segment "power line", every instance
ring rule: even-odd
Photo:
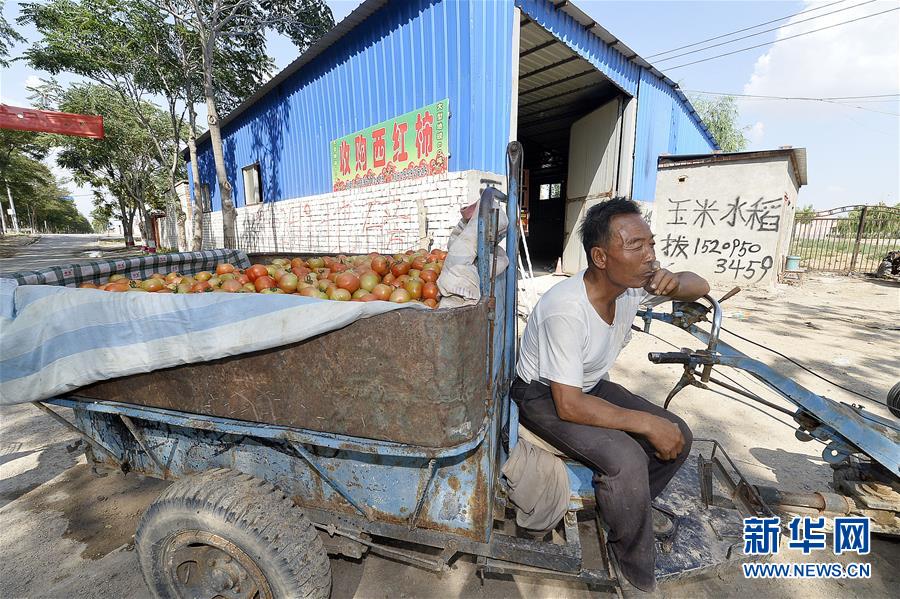
[[[898,99],[890,100],[873,100],[882,102],[886,101],[895,102],[900,98],[900,94],[886,94],[859,96],[829,97],[815,98],[817,97],[785,96],[773,96],[746,94],[730,94],[714,92],[707,92],[696,90],[683,90],[689,93],[704,95],[723,96],[729,96],[738,97],[761,101],[767,100],[788,101],[812,101],[826,103],[855,108],[866,111],[893,116],[900,116],[900,114],[896,113],[877,110],[849,103],[849,102],[860,103],[867,101],[868,98],[883,98],[892,97]]]
[[[742,52],[781,42],[844,25],[892,12],[900,10],[900,7],[898,7],[850,20],[786,37],[772,41],[744,48],[694,61],[671,67],[666,67],[666,70],[672,70],[728,56]]]
[[[900,97],[900,93],[882,94],[851,96],[825,97],[784,96],[761,95],[717,92],[712,92],[697,90],[681,90],[687,93],[692,93],[704,95],[740,97],[749,98],[788,100],[804,100],[827,101],[850,100],[857,100],[877,98],[895,98]]]
[[[735,34],[780,21],[796,16],[823,9],[846,1],[848,0],[840,0],[828,4],[812,8],[796,13],[748,27],[720,35],[666,51],[654,54],[646,57],[648,59],[678,51],[683,49],[688,48]]]
[[[795,25],[820,18],[875,2],[877,0],[868,0],[865,2],[840,9],[791,23],[768,29],[729,40],[694,50],[659,59],[657,62],[665,62],[680,57],[700,52],[717,47],[733,43],[741,40],[750,38],[781,29],[781,28]]]

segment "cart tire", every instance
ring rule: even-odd
[[[887,398],[887,403],[889,410],[895,417],[900,418],[900,382],[897,382],[888,393]]]
[[[270,598],[293,597],[324,599],[330,595],[331,581],[330,563],[318,533],[304,513],[284,492],[266,481],[231,470],[216,469],[172,483],[144,513],[136,534],[135,543],[145,582],[157,598],[226,596]]]

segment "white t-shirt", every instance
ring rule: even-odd
[[[608,373],[623,347],[630,338],[630,329],[641,302],[657,303],[666,299],[648,294],[644,289],[629,288],[617,298],[613,324],[609,325],[602,319],[588,299],[583,279],[585,270],[555,285],[540,298],[528,320],[521,344],[517,370],[518,376],[526,382],[538,380],[548,385],[550,381],[581,388],[585,392],[590,390]]]

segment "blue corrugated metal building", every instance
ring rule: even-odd
[[[574,5],[564,0],[366,0],[333,30],[225,118],[222,127],[226,167],[239,211],[259,201],[263,205],[334,193],[332,141],[445,99],[449,101],[447,174],[476,173],[482,179],[501,179],[505,173],[504,149],[510,139],[519,139],[525,147],[528,176],[529,241],[538,255],[557,256],[580,211],[570,207],[617,194],[652,203],[658,155],[704,153],[716,149],[715,142],[677,86]],[[568,186],[572,175],[571,151],[607,152],[606,165],[615,176],[576,195]],[[573,124],[612,101],[616,105],[600,146],[576,149],[571,135]],[[207,133],[198,142],[198,165],[210,222],[221,207],[209,138]],[[450,198],[446,216],[435,214],[442,209],[433,201],[427,215],[431,223],[451,222],[461,198]],[[255,167],[256,176],[245,177],[247,166]],[[352,199],[360,190],[339,192]]]

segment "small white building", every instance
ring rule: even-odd
[[[691,270],[714,282],[748,285],[773,285],[784,266],[784,258],[789,248],[799,188],[807,183],[806,149],[784,147],[776,150],[692,155],[664,156],[659,157],[653,224],[657,243],[657,255],[663,266],[673,270]]]

